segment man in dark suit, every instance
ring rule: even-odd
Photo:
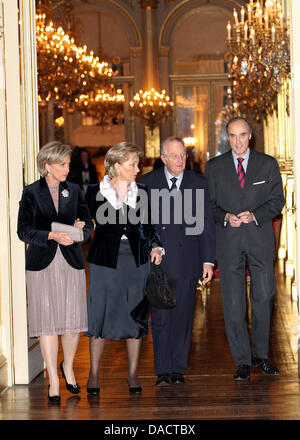
[[[89,151],[85,148],[75,147],[72,155],[70,168],[70,172],[68,176],[68,180],[75,183],[79,184],[85,196],[87,189],[89,184],[94,184],[98,183],[98,175],[96,167],[91,161]]]
[[[234,380],[249,379],[251,364],[260,368],[264,374],[277,375],[280,371],[268,361],[269,334],[272,309],[275,292],[274,259],[275,246],[272,219],[280,213],[284,205],[282,181],[277,161],[271,156],[257,152],[249,148],[252,131],[248,121],[241,117],[234,117],[227,123],[227,133],[232,150],[210,160],[206,166],[206,174],[215,217],[217,238],[217,256],[222,294],[224,315],[227,335],[231,350],[237,369]],[[246,265],[249,271],[251,280],[250,297],[252,308],[252,349],[250,344],[245,317],[246,312],[245,271]]]
[[[172,383],[183,383],[189,355],[192,332],[195,296],[198,280],[202,274],[205,283],[212,278],[215,259],[215,225],[206,182],[205,178],[198,173],[185,170],[187,152],[183,141],[175,137],[169,137],[162,145],[161,156],[164,166],[142,176],[141,182],[147,185],[150,194],[152,214],[158,213],[157,219],[153,221],[156,225],[165,250],[165,255],[162,264],[174,289],[177,303],[175,309],[161,310],[151,307],[152,334],[153,338],[155,371],[158,377],[156,384],[162,386]],[[159,190],[168,195],[169,200],[162,198],[157,201],[154,193]],[[198,227],[199,217],[203,218],[203,227]],[[202,205],[198,197],[202,196]]]

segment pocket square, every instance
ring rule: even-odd
[[[263,180],[265,181],[253,182],[253,185],[256,185],[263,184],[267,181]]]

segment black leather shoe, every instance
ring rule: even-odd
[[[98,395],[100,392],[100,387],[87,387],[87,393],[94,395]]]
[[[157,378],[156,385],[161,387],[165,386],[169,386],[171,383],[171,378],[169,374],[160,374],[162,375],[158,375]]]
[[[239,365],[234,376],[234,380],[245,380],[250,378],[250,367],[249,365],[241,364],[243,365]]]
[[[142,387],[141,386],[135,387],[130,387],[128,380],[127,381],[128,385],[130,394],[141,394],[142,390]]]
[[[179,384],[181,384],[185,382],[184,375],[181,373],[172,373],[171,375],[171,379],[172,383]]]
[[[261,368],[262,373],[268,375],[279,375],[279,370],[274,366],[271,363],[268,359],[265,359],[253,357],[252,360],[252,364],[253,366]]]
[[[61,397],[58,395],[51,396],[49,395],[50,383],[48,386],[48,402],[51,403],[60,404],[61,400]]]
[[[60,368],[63,377],[65,381],[66,387],[68,391],[74,394],[78,394],[80,392],[80,388],[76,383],[75,385],[69,384],[68,383],[65,376],[63,368],[63,361],[61,361]]]

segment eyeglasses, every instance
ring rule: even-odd
[[[175,154],[165,155],[166,159],[168,157],[170,160],[175,161],[179,159],[183,160],[187,158],[187,153],[182,153],[180,154]]]

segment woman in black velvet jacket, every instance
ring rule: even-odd
[[[141,393],[141,388],[137,376],[138,363],[142,337],[148,333],[147,319],[138,322],[132,317],[131,312],[144,299],[146,283],[150,267],[150,260],[159,265],[164,251],[158,235],[150,220],[151,216],[146,186],[134,182],[139,171],[139,159],[142,154],[139,148],[134,145],[125,142],[121,142],[110,149],[105,156],[106,175],[99,184],[89,186],[86,197],[92,216],[96,223],[95,234],[88,255],[90,278],[88,301],[88,331],[86,335],[90,337],[90,372],[87,387],[88,393],[96,394],[100,393],[99,380],[99,367],[106,339],[118,340],[125,339],[127,344],[128,360],[128,384],[130,393]]]
[[[58,222],[78,227],[83,229],[84,240],[88,239],[93,229],[91,217],[79,185],[65,181],[69,170],[71,148],[58,142],[51,142],[43,147],[38,154],[37,159],[38,168],[42,178],[24,188],[20,203],[18,219],[18,235],[21,240],[29,244],[26,257],[26,276],[28,307],[29,337],[40,337],[40,346],[46,365],[49,377],[48,401],[55,403],[60,403],[58,371],[57,370],[58,336],[61,335],[64,357],[60,367],[62,374],[65,379],[67,389],[76,395],[80,390],[75,378],[73,370],[73,363],[79,339],[80,333],[87,330],[86,283],[85,274],[85,264],[82,250],[80,244],[73,242],[68,232],[57,232],[51,231],[51,222]]]

